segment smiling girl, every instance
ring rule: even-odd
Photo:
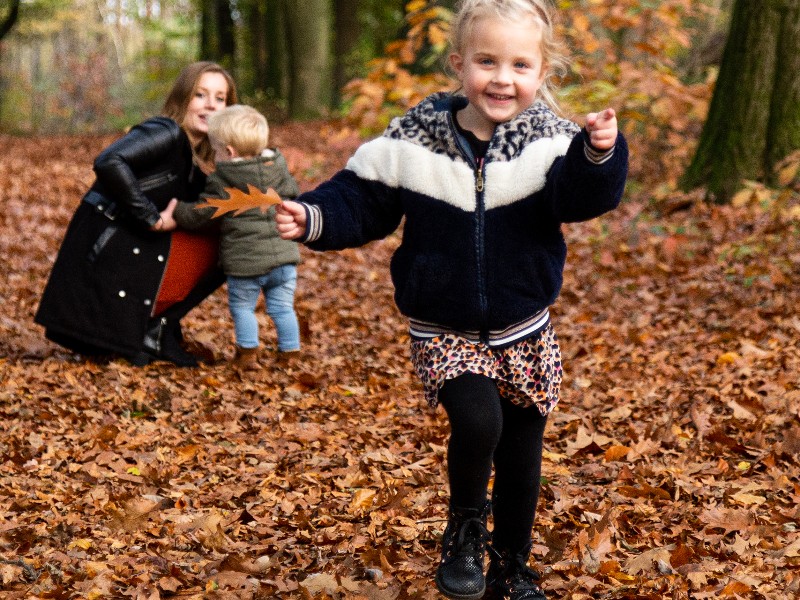
[[[487,597],[533,600],[546,598],[537,582],[539,575],[527,566],[540,481],[543,438],[547,417],[557,403],[562,376],[561,354],[548,309],[559,295],[567,251],[560,224],[592,219],[618,206],[627,176],[628,153],[612,108],[586,116],[584,128],[555,114],[550,79],[565,61],[554,38],[553,9],[546,0],[463,0],[452,23],[451,65],[464,93],[433,95],[390,124],[383,136],[361,146],[342,171],[316,189],[280,206],[277,217],[282,234],[321,251],[357,246],[390,234],[405,217],[402,242],[390,262],[397,306],[409,318],[412,360],[430,406],[442,405],[449,419],[448,470],[450,489],[449,517],[435,580],[440,593],[457,600]],[[489,508],[494,513],[489,572],[483,575]],[[487,494],[493,465],[495,478],[490,503]]]

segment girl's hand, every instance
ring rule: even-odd
[[[587,115],[586,122],[586,129],[589,134],[591,145],[598,150],[609,150],[614,147],[618,132],[616,116],[613,108],[608,108],[599,113],[591,113]]]
[[[176,229],[177,224],[173,216],[174,211],[178,203],[178,199],[172,198],[165,209],[159,213],[160,217],[158,221],[151,227],[151,231],[155,231],[164,232]]]
[[[286,200],[276,207],[276,217],[277,229],[282,239],[292,240],[300,238],[304,236],[306,232],[306,213],[304,207],[300,204],[291,200]]]

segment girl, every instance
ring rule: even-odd
[[[188,65],[178,77],[159,116],[143,121],[107,148],[94,160],[95,182],[78,207],[67,230],[35,317],[49,339],[83,355],[121,354],[139,366],[156,359],[168,360],[179,366],[196,366],[196,358],[181,348],[180,319],[225,280],[216,263],[217,236],[191,234],[176,230],[172,214],[176,199],[195,202],[204,185],[206,173],[213,169],[213,153],[207,137],[207,117],[238,99],[233,79],[221,66],[210,62],[198,62]]]
[[[547,310],[560,292],[566,249],[561,223],[592,219],[619,205],[627,173],[627,147],[612,109],[588,115],[584,129],[555,115],[549,79],[565,62],[554,39],[553,10],[546,0],[462,0],[453,21],[451,65],[460,82],[464,95],[435,94],[390,124],[383,136],[361,146],[342,171],[316,189],[280,206],[277,217],[282,235],[323,251],[355,246],[389,235],[405,216],[402,242],[390,262],[397,306],[410,319],[412,361],[430,406],[443,405],[452,428],[448,445],[449,517],[435,580],[440,591],[449,598],[478,599],[488,587],[490,596],[518,600],[543,600],[538,574],[527,566],[539,488],[543,437],[547,416],[557,402],[562,375],[559,347]],[[495,473],[491,502],[494,519],[488,575],[484,576],[488,485],[493,464]]]

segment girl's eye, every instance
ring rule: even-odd
[[[516,63],[515,64],[515,68],[520,69],[525,69],[529,67],[529,66],[527,63],[523,62],[518,62]]]
[[[488,66],[493,64],[493,61],[490,59],[486,58],[479,60],[479,64]]]

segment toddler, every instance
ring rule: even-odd
[[[276,227],[274,206],[265,212],[255,207],[240,214],[229,212],[220,217],[220,261],[226,275],[230,311],[234,322],[236,342],[235,364],[246,369],[256,367],[258,358],[259,334],[255,309],[260,293],[264,293],[267,313],[276,327],[279,357],[298,352],[300,348],[299,324],[294,308],[297,271],[300,255],[297,243],[281,238]],[[279,151],[267,148],[269,131],[266,118],[253,108],[241,104],[230,106],[210,116],[208,122],[208,136],[215,153],[216,170],[209,176],[201,199],[229,197],[224,188],[235,187],[247,193],[248,183],[264,192],[271,187],[284,199],[297,197],[299,189]],[[198,209],[192,204],[179,202],[173,216],[179,226],[189,229],[210,227],[215,209],[211,207]]]

